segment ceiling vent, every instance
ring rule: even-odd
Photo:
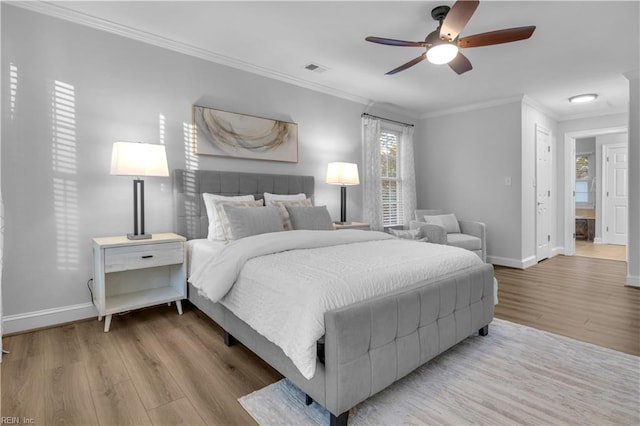
[[[316,63],[309,63],[303,67],[306,69],[317,73],[323,73],[329,69]]]

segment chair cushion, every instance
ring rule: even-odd
[[[469,250],[482,250],[482,242],[480,238],[473,236],[465,234],[459,233],[451,233],[447,235],[447,244],[453,246],[463,248]]]

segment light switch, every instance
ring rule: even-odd
[[[504,185],[507,186],[511,186],[512,182],[511,181],[511,177],[509,176],[505,176],[504,179]]]

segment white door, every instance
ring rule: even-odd
[[[603,210],[604,214],[603,227],[603,241],[610,244],[627,245],[628,207],[628,149],[626,145],[614,144],[616,145],[607,145],[605,149],[605,170],[603,174],[605,178],[604,193],[604,201]]]
[[[536,221],[536,256],[538,261],[549,258],[551,253],[550,242],[550,236],[551,212],[550,208],[551,194],[551,132],[539,126],[536,126],[536,200],[537,204]]]

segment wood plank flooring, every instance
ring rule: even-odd
[[[525,270],[496,267],[495,274],[499,284],[499,303],[494,311],[496,317],[635,355],[640,355],[640,288],[625,287],[627,266],[625,262],[574,256],[570,257],[557,256]]]
[[[578,256],[613,260],[626,261],[626,246],[622,245],[600,244],[596,244],[590,241],[582,240],[576,240],[575,245],[575,255]]]
[[[240,344],[229,348],[224,345],[221,329],[197,309],[186,303],[184,315],[178,317],[174,307],[162,306],[114,317],[110,333],[102,333],[103,324],[94,319],[53,328],[4,337],[3,345],[12,352],[4,357],[2,367],[1,409],[4,416],[33,418],[38,425],[58,423],[84,425],[179,425],[250,424],[255,423],[237,402],[237,398],[279,380],[281,376]],[[559,256],[523,271],[496,266],[500,303],[496,308],[497,317],[630,353],[640,355],[639,319],[640,289],[625,287],[626,263],[607,260]]]

